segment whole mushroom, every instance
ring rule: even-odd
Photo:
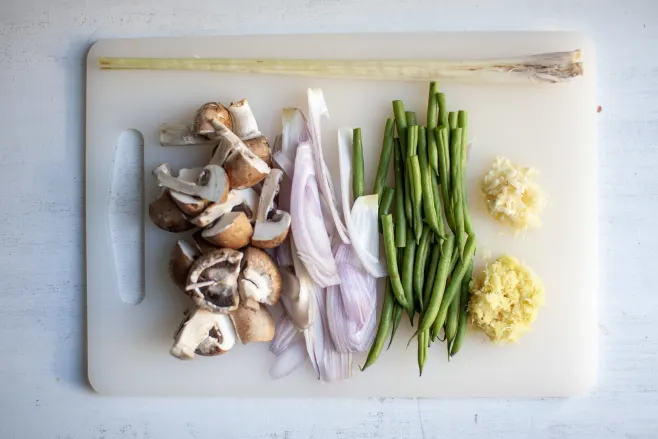
[[[170,351],[170,354],[180,359],[193,359],[195,354],[206,356],[213,356],[221,354],[231,349],[235,344],[237,336],[234,326],[230,317],[225,314],[217,314],[201,309],[196,309],[194,313],[184,319],[181,325],[174,335],[175,341],[173,346]]]
[[[217,138],[217,134],[212,124],[212,120],[218,120],[230,130],[233,128],[233,122],[230,112],[221,104],[217,102],[209,102],[200,107],[197,111],[194,124],[194,133],[197,135],[204,136],[211,139]]]

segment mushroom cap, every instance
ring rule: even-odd
[[[222,215],[220,219],[214,224],[203,230],[202,237],[209,242],[219,247],[223,247],[237,250],[248,245],[253,234],[253,228],[247,216],[244,212],[231,212]]]
[[[270,146],[268,141],[265,136],[261,136],[251,139],[243,140],[244,143],[249,149],[251,151],[262,160],[269,166],[272,167],[272,155]]]
[[[237,336],[234,326],[230,317],[224,314],[217,314],[201,309],[197,309],[194,313],[184,319],[181,325],[174,335],[175,341],[173,346],[170,351],[170,354],[180,359],[193,359],[195,353],[200,355],[209,356],[213,356],[221,354],[231,349],[235,344]]]
[[[195,115],[194,130],[195,134],[205,136],[209,138],[215,138],[216,136],[215,130],[211,122],[214,118],[218,120],[230,130],[232,129],[233,125],[232,117],[228,109],[218,102],[209,102],[200,107]]]
[[[263,250],[253,247],[249,247],[244,250],[243,265],[239,280],[239,290],[241,298],[244,304],[248,299],[268,305],[274,305],[279,302],[282,282],[278,267],[272,258]]]
[[[170,276],[176,285],[184,291],[190,269],[197,257],[199,257],[201,253],[196,246],[191,244],[184,240],[178,240],[172,251],[169,267],[169,272]]]
[[[275,322],[270,312],[264,306],[260,305],[257,307],[238,307],[235,311],[231,312],[230,317],[233,323],[239,340],[244,344],[251,342],[267,342],[273,339],[275,332]]]
[[[199,230],[193,234],[192,237],[194,241],[196,247],[200,252],[201,254],[205,254],[217,250],[217,248],[210,243],[204,238],[202,236],[202,230]]]
[[[181,211],[187,215],[192,217],[200,214],[204,210],[207,205],[207,201],[197,197],[192,196],[175,191],[170,191],[170,195],[172,199]]]
[[[193,229],[195,226],[189,222],[186,216],[177,206],[170,196],[168,190],[164,190],[157,199],[149,204],[149,216],[152,222],[158,227],[164,230],[174,233],[181,233]]]
[[[243,255],[240,251],[229,249],[218,249],[202,255],[193,263],[188,276],[186,291],[191,297],[196,307],[217,313],[227,313],[237,309],[239,302],[239,297],[237,285],[237,280],[240,270],[240,266]],[[199,283],[211,281],[215,284],[208,286],[192,286]]]
[[[257,221],[254,230],[251,242],[253,246],[265,249],[270,249],[279,246],[287,237],[291,222],[291,216],[286,212],[277,210],[268,221]]]

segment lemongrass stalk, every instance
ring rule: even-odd
[[[193,70],[210,71],[240,74],[272,74],[314,77],[383,80],[423,81],[450,80],[472,82],[523,82],[556,83],[567,81],[584,73],[581,50],[572,51],[549,53],[505,59],[456,60],[341,60],[317,59],[199,58],[149,58],[99,57],[98,62],[99,68],[106,70]]]

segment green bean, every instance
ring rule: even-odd
[[[387,351],[391,345],[400,323],[405,308],[400,305],[397,301],[394,305],[392,320],[392,326],[389,344],[387,345]]]
[[[460,312],[457,332],[454,340],[451,346],[450,352],[450,356],[456,355],[460,350],[464,340],[468,324],[468,304],[470,296],[470,281],[472,277],[473,265],[473,261],[471,260],[466,273],[461,284],[460,307]]]
[[[456,334],[459,319],[460,309],[459,299],[461,298],[457,295],[453,300],[449,307],[445,325],[445,329],[446,339],[448,343],[448,352],[450,352],[450,345],[454,339]]]
[[[407,126],[404,105],[401,100],[396,100],[392,101],[394,116],[396,124],[397,132],[402,147],[402,151],[406,151],[406,147],[407,133],[406,135]]]
[[[461,167],[460,171],[461,175],[462,192],[463,212],[465,231],[469,235],[474,233],[470,214],[468,208],[467,188],[466,187],[465,174],[468,146],[468,113],[461,109],[458,113],[458,127],[462,128],[460,158],[461,156]]]
[[[406,111],[405,114],[407,125],[408,127],[414,125],[418,125],[416,115],[416,113],[412,111]]]
[[[452,111],[448,113],[448,125],[451,131],[456,128],[457,128],[457,113]]]
[[[438,112],[439,121],[438,125],[448,127],[449,125],[449,121],[446,102],[446,98],[444,93],[436,93],[437,98]]]
[[[394,241],[394,236],[392,215],[388,214],[381,217],[384,240],[384,244],[389,275],[390,280],[394,295],[397,301],[407,308],[408,304],[401,281],[397,261],[397,253]]]
[[[423,290],[425,269],[429,253],[429,240],[431,232],[429,226],[424,226],[422,236],[415,257],[413,277],[413,285],[415,297],[415,303],[417,311],[420,312],[424,309]]]
[[[394,298],[390,282],[387,280],[384,296],[384,300],[380,316],[379,325],[372,345],[367,356],[366,361],[360,370],[363,371],[377,360],[382,350],[386,340],[391,322],[393,312]]]
[[[441,304],[449,273],[448,266],[453,252],[454,240],[454,236],[448,236],[444,242],[442,248],[429,302],[426,306],[418,331],[421,332],[430,329],[435,320]]]
[[[407,159],[417,154],[417,149],[419,133],[419,129],[418,125],[409,125],[407,129]]]
[[[438,82],[430,82],[427,113],[427,135],[428,163],[436,175],[439,171],[438,164],[438,151],[436,141],[434,134],[434,130],[437,126],[438,122],[438,117],[437,112],[438,110],[437,95],[439,88]]]
[[[448,226],[454,231],[455,230],[452,215],[450,199],[450,162],[449,147],[446,141],[448,128],[441,126],[435,131],[439,150],[439,175],[441,186],[441,193]]]
[[[469,235],[462,258],[453,272],[450,282],[446,289],[438,312],[436,318],[435,323],[440,329],[445,323],[449,306],[459,292],[462,280],[467,270],[475,251],[475,238],[473,235]]]
[[[406,162],[403,174],[405,178],[404,181],[404,190],[405,194],[404,203],[404,209],[407,225],[413,225],[414,220],[413,215],[412,192],[411,183],[409,180],[409,174],[406,168]]]
[[[361,129],[356,127],[353,131],[352,158],[352,180],[353,196],[354,200],[363,195],[364,195],[364,162]]]
[[[437,213],[435,208],[431,184],[431,178],[432,172],[428,164],[426,136],[426,131],[425,127],[421,126],[419,127],[418,144],[418,157],[420,169],[421,185],[422,205],[425,217],[425,220],[435,233],[441,235],[438,224]]]
[[[428,339],[429,336],[428,331],[424,331],[418,334],[418,358],[419,372],[419,376],[422,376],[424,365],[426,361],[427,357]]]
[[[437,222],[437,235],[444,240],[446,236],[443,215],[443,209],[441,201],[440,190],[438,180],[438,178],[436,174],[431,173],[430,178],[432,193],[433,203],[435,207],[436,216]]]
[[[456,266],[459,259],[460,259],[460,255],[458,251],[454,251],[451,257],[449,268],[449,271],[447,272],[451,273],[453,272]]]
[[[407,240],[407,244],[404,250],[404,254],[401,273],[401,281],[405,297],[406,303],[405,307],[409,315],[413,327],[413,319],[415,312],[413,300],[413,271],[417,245],[415,240]],[[411,230],[406,233],[411,233]]]
[[[422,234],[423,223],[422,216],[422,210],[423,192],[419,159],[420,158],[416,155],[409,158],[408,162],[410,169],[410,176],[412,180],[413,195],[414,221],[414,227],[416,239],[418,243]]]
[[[423,302],[426,306],[430,299],[432,290],[441,252],[441,242],[435,242],[431,247],[429,262],[426,267],[426,272],[424,278],[425,278],[424,283]]]
[[[387,186],[383,190],[378,210],[378,215],[380,219],[382,215],[389,214],[392,204],[394,198],[395,190]],[[379,230],[381,233],[381,221],[379,221]]]
[[[380,202],[382,199],[382,193],[385,186],[391,158],[391,153],[393,146],[394,120],[389,118],[386,121],[383,140],[383,143],[374,184],[373,193],[378,194]]]
[[[398,139],[394,138],[394,162],[395,184],[395,245],[399,248],[406,246],[406,232],[407,228],[405,210],[405,193],[404,186],[405,186],[403,170],[403,164],[401,156],[401,147]]]
[[[411,218],[408,218],[408,222],[412,224],[415,234],[416,242],[418,243],[422,231],[418,228],[420,224],[422,226],[419,214],[420,205],[416,202],[417,193],[420,188],[416,186],[414,170],[411,164],[410,158],[416,155],[418,137],[418,125],[409,125],[407,129],[407,156],[406,163],[407,167],[406,172],[406,182],[409,186],[409,196],[412,198],[408,201],[411,208]]]
[[[463,257],[465,242],[465,230],[463,209],[462,192],[461,158],[461,128],[454,128],[451,133],[450,153],[452,190],[451,193],[452,199],[451,206],[455,227],[454,231],[460,252]]]

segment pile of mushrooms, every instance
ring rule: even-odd
[[[261,134],[246,99],[230,104],[228,109],[219,103],[207,103],[198,110],[192,127],[165,124],[160,131],[161,145],[176,145],[216,144],[211,160],[205,167],[180,170],[176,177],[167,163],[157,166],[153,172],[162,190],[158,198],[149,205],[149,215],[154,224],[166,231],[177,233],[198,229],[193,235],[194,244],[184,240],[177,241],[171,255],[169,274],[174,283],[191,298],[195,308],[183,321],[174,336],[175,341],[170,353],[179,359],[192,359],[194,355],[215,356],[230,350],[238,340],[242,343],[271,341],[275,331],[274,319],[267,307],[278,303],[282,289],[282,278],[276,263],[264,249],[274,249],[287,238],[291,220],[289,213],[278,209],[275,200],[283,174],[279,169],[271,169],[271,151],[266,137]]]

